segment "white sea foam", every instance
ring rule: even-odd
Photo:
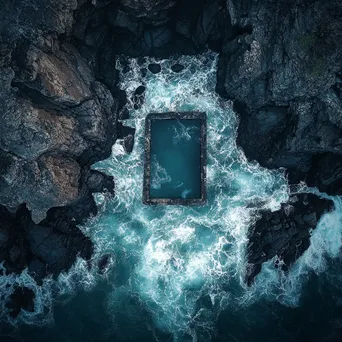
[[[172,181],[171,177],[167,173],[166,169],[161,166],[158,161],[156,155],[152,155],[151,176],[151,187],[154,189],[160,189],[162,185],[163,184],[168,183]]]
[[[116,180],[116,199],[110,204],[113,209],[103,213],[103,217],[97,220],[112,223],[101,229],[107,229],[117,242],[113,249],[131,251],[136,257],[130,280],[124,290],[136,293],[154,315],[155,323],[158,327],[174,333],[176,340],[178,335],[186,332],[195,338],[196,326],[210,326],[217,312],[222,309],[224,302],[229,303],[227,290],[230,280],[234,279],[240,282],[243,277],[247,228],[254,219],[253,204],[262,202],[263,207],[275,208],[288,197],[288,191],[283,172],[266,170],[255,164],[248,163],[242,152],[236,146],[237,117],[232,110],[231,103],[220,100],[215,92],[217,56],[211,53],[195,57],[181,57],[178,61],[186,67],[182,74],[176,74],[171,71],[172,60],[161,60],[162,72],[156,75],[150,73],[143,79],[139,70],[154,60],[146,60],[144,65],[139,66],[137,60],[128,60],[130,70],[121,78],[121,88],[127,90],[129,97],[141,83],[146,86],[145,102],[139,110],[134,110],[134,103],[130,100],[127,105],[132,118],[126,123],[136,128],[136,138],[133,152],[129,155],[124,155],[113,150],[112,158],[97,164],[97,168],[113,175]],[[143,205],[141,199],[141,188],[143,172],[144,120],[147,114],[151,112],[188,111],[206,111],[208,119],[208,204],[202,207],[184,207],[180,206],[150,207]],[[205,294],[211,298],[212,308],[198,308],[198,302]],[[190,136],[189,128],[179,126],[178,135],[183,138]],[[136,238],[118,241],[119,236],[132,236]],[[130,183],[130,193],[127,193],[126,183]],[[98,222],[90,230],[96,229]],[[120,63],[116,66],[122,70]]]

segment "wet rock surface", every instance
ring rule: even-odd
[[[126,0],[122,0],[117,8],[113,6],[108,17],[110,28],[116,35],[122,35],[126,38],[115,42],[115,48],[117,52],[136,57],[146,55],[164,57],[174,54],[194,54],[205,50],[206,46],[219,50],[221,41],[231,33],[231,29],[230,22],[225,1],[219,0],[209,1],[203,0],[199,1],[187,0],[176,1]]]
[[[342,195],[342,156],[339,156],[332,153],[327,153],[322,156],[318,155],[313,158],[312,166],[307,176],[306,181],[309,186],[318,187],[323,191],[332,195]]]
[[[80,189],[82,196],[76,201],[71,204],[59,207],[50,208],[45,219],[36,224],[32,219],[31,213],[24,204],[11,212],[0,204],[0,258],[3,262],[7,272],[19,273],[26,268],[39,284],[45,276],[50,275],[57,277],[60,272],[67,270],[72,266],[77,256],[88,260],[92,257],[93,247],[91,240],[82,233],[78,225],[84,223],[89,216],[97,214],[97,208],[92,196],[92,192],[98,192],[111,194],[114,190],[114,183],[112,178],[97,171],[87,170],[81,175],[82,183],[87,185]]]
[[[154,63],[152,65],[152,63],[148,65],[148,69],[154,74],[156,74],[160,72],[161,70],[161,68],[160,64]]]
[[[276,257],[275,266],[285,271],[303,254],[310,244],[311,230],[315,229],[319,220],[324,213],[333,210],[334,206],[332,200],[323,199],[313,194],[299,194],[291,196],[288,203],[282,204],[281,209],[275,212],[265,211],[260,213],[261,215],[257,221],[249,230],[248,236],[249,240],[247,250],[247,270],[245,280],[248,285],[252,284],[256,275],[261,271],[262,264],[268,260]]]
[[[116,137],[115,125],[117,105],[110,92],[105,85],[95,80],[90,69],[76,50],[69,47],[68,54],[59,55],[60,50],[53,57],[49,56],[49,62],[42,68],[38,67],[34,82],[11,82],[16,76],[12,68],[3,68],[1,74],[2,90],[0,96],[2,103],[1,113],[2,123],[0,130],[0,148],[2,160],[0,174],[0,203],[14,209],[24,201],[32,212],[32,216],[36,223],[44,219],[48,208],[66,205],[78,200],[82,194],[79,189],[83,186],[81,176],[82,170],[97,160],[101,160],[109,154]]]
[[[12,294],[10,300],[6,305],[9,310],[12,317],[16,317],[20,312],[22,310],[28,311],[29,312],[33,312],[34,310],[34,301],[33,303],[34,296],[34,292],[30,289],[26,287],[17,287]]]
[[[39,284],[45,276],[49,275],[58,276],[60,272],[67,270],[71,267],[78,255],[86,259],[91,257],[93,249],[92,242],[78,229],[76,225],[82,222],[76,214],[73,218],[63,214],[62,210],[52,210],[48,213],[48,217],[39,224],[35,224],[32,220],[30,213],[26,207],[23,205],[17,209],[15,213],[11,213],[1,205],[1,214],[2,220],[0,224],[1,238],[1,258],[8,273],[19,273],[27,268],[30,275],[35,278]],[[96,214],[96,207],[93,207],[93,213]]]
[[[98,15],[91,16],[95,9],[104,6],[105,2],[99,1],[96,6],[86,2],[68,1],[18,1],[15,5],[6,0],[1,2],[0,21],[0,115],[1,119],[0,136],[0,260],[8,273],[20,273],[25,269],[40,284],[47,275],[57,276],[72,266],[78,256],[89,261],[93,251],[93,243],[76,227],[87,219],[98,212],[92,194],[96,192],[114,193],[114,182],[112,178],[99,172],[90,170],[90,165],[109,156],[116,137],[117,114],[124,100],[117,96],[115,58],[108,61],[112,56],[98,47],[106,29],[98,29],[96,25],[100,20]],[[14,318],[22,310],[33,311],[33,292],[24,287],[15,289],[7,306]],[[72,36],[85,41],[78,44]]]
[[[338,177],[337,183],[341,181],[341,177],[335,168],[325,168],[323,179],[316,175],[320,172],[320,165],[329,161],[331,166],[332,154],[339,161],[341,154],[341,117],[342,101],[340,87],[341,82],[342,30],[342,6],[340,1],[331,1],[327,3],[323,1],[265,1],[257,2],[228,0],[228,9],[233,27],[237,36],[223,43],[219,65],[217,89],[222,95],[233,99],[241,119],[239,130],[238,144],[243,148],[248,159],[255,159],[263,165],[270,168],[284,167],[288,169],[290,181],[294,183],[309,178],[311,184],[332,194],[336,193],[333,187],[325,185],[328,179],[330,184],[334,184],[333,178]]]

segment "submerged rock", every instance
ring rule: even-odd
[[[154,74],[160,73],[161,69],[161,65],[157,63],[152,63],[148,65],[148,69]]]
[[[24,310],[29,312],[33,312],[34,310],[34,292],[30,289],[26,287],[17,287],[14,291],[10,297],[10,301],[6,304],[6,306],[10,311],[10,315],[13,317],[17,317],[21,310]]]
[[[247,270],[245,280],[248,285],[252,284],[255,277],[261,270],[262,264],[268,260],[277,257],[275,265],[283,270],[287,270],[305,251],[309,247],[310,243],[311,230],[316,228],[318,221],[325,212],[332,210],[334,207],[332,200],[323,199],[313,194],[299,194],[291,196],[289,202],[282,205],[280,210],[274,212],[268,211],[261,212],[261,216],[253,226],[249,230],[248,236],[249,240],[247,250]]]
[[[137,87],[132,97],[132,100],[134,104],[134,109],[139,109],[143,105],[145,98],[145,93],[146,87],[142,85],[138,86],[140,87]]]
[[[178,73],[184,70],[184,66],[178,63],[175,64],[171,66],[171,70],[176,73]]]
[[[100,274],[104,274],[110,266],[113,260],[113,258],[112,254],[108,253],[109,254],[104,254],[100,259],[97,264],[98,269],[98,273]]]

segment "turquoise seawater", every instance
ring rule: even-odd
[[[120,140],[113,147],[111,157],[98,163],[93,167],[115,177],[115,197],[111,198],[104,194],[95,194],[100,213],[81,228],[95,243],[94,265],[105,252],[112,255],[110,266],[103,276],[90,268],[80,259],[70,271],[60,275],[57,281],[49,279],[39,288],[27,274],[0,277],[1,301],[5,301],[16,283],[32,288],[36,292],[35,313],[21,313],[16,323],[19,329],[9,328],[3,332],[11,333],[25,341],[189,341],[299,341],[301,331],[307,341],[321,341],[317,329],[334,326],[329,317],[336,314],[336,303],[342,300],[339,259],[342,236],[341,212],[342,204],[340,198],[334,198],[337,210],[324,216],[312,234],[311,245],[286,276],[273,267],[272,261],[265,264],[254,285],[248,289],[243,282],[246,260],[247,230],[257,217],[257,209],[264,208],[275,210],[289,197],[289,189],[283,170],[268,170],[246,159],[243,152],[236,144],[238,118],[229,101],[222,100],[215,94],[217,54],[208,53],[198,56],[187,56],[161,61],[162,71],[157,75],[141,72],[155,59],[121,59],[116,63],[120,74],[120,87],[127,91],[130,117],[124,124],[136,128],[135,144],[132,154],[126,154]],[[172,111],[202,111],[207,113],[207,204],[203,206],[145,206],[142,202],[142,192],[144,161],[144,126],[146,115],[151,112],[162,113]],[[145,100],[140,109],[134,109],[133,92],[142,84],[146,87]],[[176,61],[186,67],[181,73],[173,73],[171,67]],[[321,320],[313,325],[314,314],[320,315]],[[2,309],[1,320],[11,320]]]
[[[151,198],[189,199],[200,198],[201,194],[201,121],[193,119],[183,120],[176,120],[172,119],[164,120],[153,119],[151,122],[151,149],[150,153],[151,163],[150,194]]]

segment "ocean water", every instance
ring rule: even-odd
[[[151,122],[151,157],[150,194],[151,198],[188,199],[201,198],[201,121],[194,119],[181,120],[169,119],[165,120],[161,119],[153,119]]]
[[[100,213],[81,228],[95,243],[94,265],[106,252],[111,254],[110,266],[102,276],[95,269],[89,270],[85,262],[80,259],[69,272],[60,275],[57,281],[48,278],[40,288],[27,274],[0,277],[0,317],[3,322],[0,341],[7,341],[5,335],[24,341],[245,341],[341,341],[342,331],[342,267],[340,253],[342,234],[342,202],[340,198],[333,198],[337,210],[324,216],[312,233],[311,246],[286,275],[274,268],[271,261],[265,264],[254,285],[248,289],[243,282],[246,260],[247,230],[256,218],[257,210],[261,208],[275,210],[289,197],[289,189],[283,170],[268,170],[248,161],[236,144],[238,118],[232,109],[232,104],[219,98],[215,93],[217,55],[209,52],[199,56],[187,56],[161,61],[162,71],[155,75],[144,71],[153,59],[119,59],[117,65],[120,75],[120,87],[128,92],[127,107],[132,117],[124,123],[136,128],[135,144],[132,154],[126,154],[120,141],[113,146],[111,157],[96,164],[94,168],[114,176],[116,196],[110,199],[106,194],[95,194]],[[145,206],[142,202],[144,139],[144,121],[148,112],[203,111],[207,113],[207,182],[208,204],[196,207],[176,206]],[[22,284],[33,289],[36,294],[35,313],[23,313],[14,321],[8,317],[3,304],[13,289],[14,284]],[[144,104],[135,110],[133,93],[142,83],[146,88]],[[176,62],[186,66],[182,73],[172,73],[171,66]],[[304,184],[298,191],[306,190]]]

